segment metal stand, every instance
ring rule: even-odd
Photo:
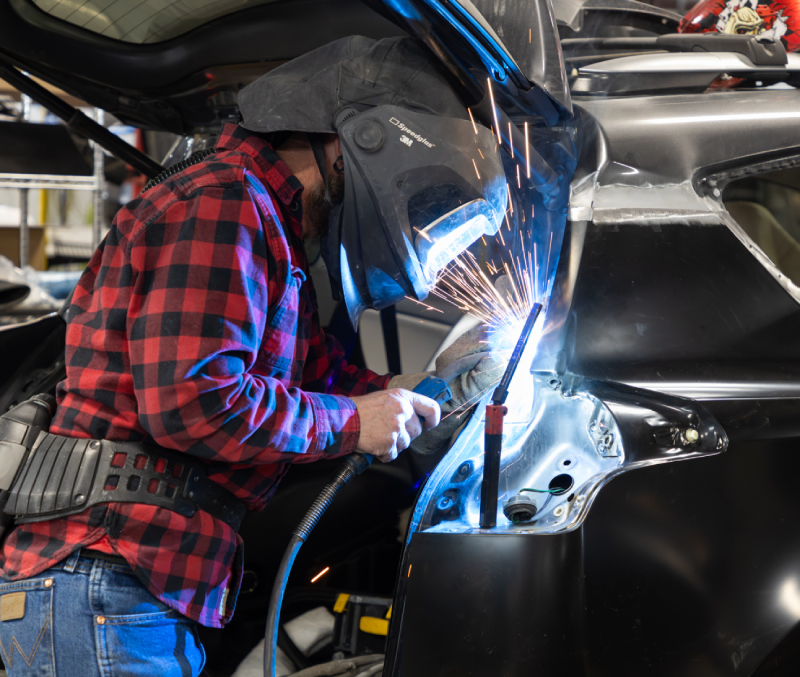
[[[102,232],[104,205],[104,152],[101,146],[96,142],[92,142],[94,149],[94,160],[93,164],[95,184],[93,216],[93,226],[92,249],[95,250],[99,245],[102,238]],[[104,111],[98,107],[95,111],[95,119],[98,124],[104,125]]]
[[[29,204],[29,188],[21,188],[19,192],[20,216],[19,245],[19,255],[20,269],[29,263],[29,216],[28,212]],[[31,111],[31,100],[29,96],[21,95],[23,121],[29,122]]]
[[[94,192],[93,229],[93,249],[99,245],[102,236],[104,189],[104,154],[100,145],[94,142],[94,176],[38,174],[0,173],[0,188],[15,188],[19,190],[20,211],[19,234],[19,267],[23,268],[30,263],[29,205],[29,189],[90,190]],[[24,121],[30,121],[31,98],[22,94],[23,116]],[[96,108],[96,118],[99,123],[103,123],[104,111]]]

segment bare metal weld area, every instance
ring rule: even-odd
[[[598,209],[593,211],[592,220],[596,225],[630,225],[628,224],[647,226],[674,225],[717,225],[721,219],[719,213],[700,212],[689,210],[643,210],[619,208],[620,209]]]

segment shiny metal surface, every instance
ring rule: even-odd
[[[593,182],[594,190],[619,186],[638,187],[658,190],[690,182],[696,184],[702,176],[712,175],[717,169],[746,166],[777,157],[796,157],[800,141],[800,91],[792,90],[708,92],[704,94],[582,100],[578,107],[589,119],[582,119],[583,155],[580,167],[584,176],[596,172]],[[630,198],[619,197],[612,206],[624,207],[630,204]],[[682,201],[671,204],[673,209],[685,208]]]
[[[554,0],[553,4],[555,17],[559,24],[567,26],[574,31],[581,31],[585,14],[593,10],[600,11],[626,12],[651,16],[663,19],[675,25],[680,21],[681,15],[665,9],[633,0]]]
[[[516,0],[473,0],[474,5],[496,31],[499,37],[515,59],[521,72],[527,80],[539,86],[565,109],[571,112],[571,97],[565,71],[562,51],[556,28],[556,20],[553,6],[549,0],[534,2],[520,2]]]
[[[703,407],[693,402],[629,387],[589,381],[570,374],[540,373],[513,380],[504,430],[497,529],[479,530],[480,488],[483,454],[483,426],[476,417],[458,440],[458,452],[451,452],[438,466],[427,482],[412,519],[411,532],[444,533],[551,533],[580,527],[596,494],[612,477],[638,467],[719,453],[727,447],[727,437],[721,427]],[[537,505],[536,517],[528,523],[513,525],[503,514],[502,506],[524,488],[547,490],[556,477],[567,476],[573,481],[563,495],[526,494]]]
[[[94,177],[53,175],[20,174],[0,173],[0,188],[31,188],[77,190],[96,190],[96,182]]]
[[[697,52],[669,52],[657,54],[647,54],[608,59],[601,62],[581,67],[578,72],[587,75],[648,73],[646,74],[676,73],[688,76],[699,72],[722,73],[734,71],[754,71],[774,72],[782,70],[793,71],[800,69],[800,55],[793,53],[787,54],[788,64],[783,68],[773,65],[767,68],[755,66],[744,54],[721,52]]]
[[[800,71],[800,54],[787,54],[788,62],[785,66],[772,65],[764,66],[754,65],[745,55],[732,53],[687,52],[636,55],[604,60],[580,68],[577,80],[572,84],[573,95],[628,95],[663,90],[694,90],[702,93],[718,76],[726,75],[745,78],[785,79],[795,75]]]

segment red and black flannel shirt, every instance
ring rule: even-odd
[[[360,427],[354,403],[346,397],[384,388],[389,377],[345,365],[340,345],[320,329],[315,297],[302,242],[300,184],[265,141],[237,126],[225,125],[213,155],[151,189],[120,210],[109,233],[92,258],[77,287],[70,310],[66,341],[67,378],[58,387],[58,407],[50,431],[70,437],[146,441],[193,455],[208,463],[210,478],[257,510],[264,507],[290,463],[344,455],[354,450]],[[74,517],[19,526],[7,537],[0,560],[3,576],[11,581],[36,575],[84,545],[123,556],[149,590],[170,607],[207,626],[221,627],[231,619],[241,577],[241,539],[229,526],[199,510],[191,519],[165,509],[138,504],[102,504]]]

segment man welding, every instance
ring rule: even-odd
[[[263,508],[290,465],[362,451],[389,462],[414,441],[429,450],[449,439],[460,421],[455,415],[441,422],[438,402],[412,391],[428,375],[383,376],[345,364],[340,344],[321,330],[302,240],[322,235],[329,272],[355,326],[364,307],[383,308],[406,296],[424,299],[442,267],[484,233],[495,233],[505,208],[506,192],[501,164],[491,132],[472,123],[462,102],[419,45],[408,39],[349,38],[330,44],[268,73],[240,93],[241,125],[225,124],[212,154],[159,182],[121,210],[77,285],[67,318],[66,379],[59,385],[56,415],[29,458],[27,478],[11,487],[17,525],[3,544],[0,595],[0,643],[9,675],[199,675],[205,659],[194,624],[222,627],[232,618],[242,573],[242,541],[236,532],[245,511]],[[485,367],[473,367],[452,380],[447,412],[462,407],[488,386]],[[470,332],[442,355],[437,364],[449,365],[469,354],[487,350],[480,331]]]

